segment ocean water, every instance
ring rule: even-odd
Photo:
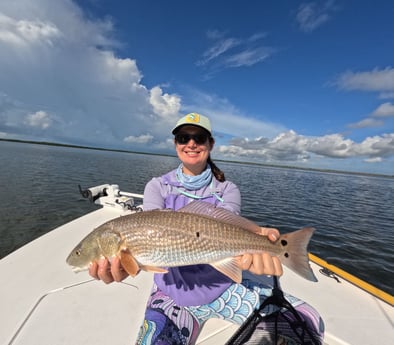
[[[394,179],[389,177],[356,175],[269,167],[227,162],[216,162],[225,173],[227,178],[238,185],[242,194],[242,215],[260,224],[276,227],[283,232],[292,231],[305,226],[312,226],[317,229],[309,245],[310,252],[389,293],[394,295]],[[1,196],[0,217],[0,258],[60,225],[97,208],[81,197],[78,190],[78,184],[87,187],[108,183],[120,185],[121,190],[142,194],[146,182],[155,176],[159,176],[179,165],[178,158],[172,157],[115,152],[0,141],[0,176]]]

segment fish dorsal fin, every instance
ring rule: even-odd
[[[235,214],[232,212],[220,207],[216,207],[216,206],[210,203],[203,201],[193,201],[184,207],[178,210],[178,212],[191,213],[216,219],[216,220],[231,224],[256,233],[261,234],[261,228],[255,223],[245,218]]]
[[[237,283],[241,283],[242,279],[242,271],[240,267],[239,267],[235,258],[231,257],[232,258],[227,258],[218,262],[212,263],[210,265],[220,272],[228,277]]]

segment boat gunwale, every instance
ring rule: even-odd
[[[309,252],[309,260],[320,266],[327,269],[330,272],[347,281],[351,283],[357,287],[367,292],[373,296],[390,305],[390,306],[394,306],[394,296],[357,277],[334,265],[330,264],[326,261],[315,255]]]

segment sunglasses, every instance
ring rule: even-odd
[[[205,144],[209,137],[210,136],[204,133],[191,134],[185,133],[179,133],[175,135],[175,141],[180,144],[187,144],[192,138],[196,144],[200,145]]]

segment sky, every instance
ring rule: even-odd
[[[394,7],[391,0],[362,1],[350,0],[299,1],[217,0],[183,1],[135,0],[0,0],[0,138],[44,141],[146,152],[175,154],[171,131],[179,117],[192,111],[210,117],[216,142],[211,158],[308,168],[329,169],[394,175]]]

